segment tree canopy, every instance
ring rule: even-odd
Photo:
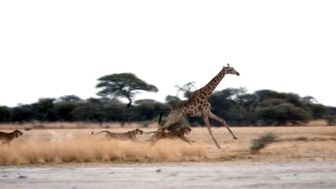
[[[312,101],[293,93],[284,93],[268,90],[260,90],[249,94],[245,88],[227,88],[227,89],[216,91],[210,96],[209,100],[212,105],[212,111],[216,114],[222,117],[231,125],[241,126],[254,125],[292,125],[301,124],[314,119],[324,119],[331,125],[335,125],[336,115],[336,108],[325,106],[316,102],[316,100]],[[165,102],[160,102],[150,99],[136,100],[133,106],[127,108],[125,103],[115,98],[96,98],[80,99],[76,97],[68,95],[54,99],[55,98],[44,98],[35,103],[17,106],[12,108],[4,106],[0,106],[0,122],[10,122],[45,121],[75,121],[106,122],[112,121],[121,122],[125,121],[123,112],[128,109],[128,121],[154,121],[156,122],[160,113],[167,115],[172,105],[181,100],[175,96],[168,96]],[[189,118],[190,125],[202,125],[203,121],[198,118]],[[212,122],[213,126],[219,123]]]
[[[15,107],[0,106],[0,123],[39,121],[70,121],[107,122],[111,121],[124,123],[127,111],[127,121],[143,121],[141,122],[157,121],[160,113],[167,115],[172,105],[181,101],[178,95],[168,95],[165,102],[160,102],[150,99],[141,99],[132,104],[136,95],[141,92],[156,92],[159,90],[153,85],[149,84],[130,73],[118,73],[104,76],[98,79],[99,83],[95,87],[100,90],[98,91],[99,98],[94,98],[82,99],[74,95],[67,95],[56,98],[41,98],[37,102],[30,104],[21,104]],[[294,93],[285,93],[272,90],[260,90],[250,93],[244,88],[228,88],[219,91],[215,91],[209,98],[214,113],[224,118],[230,125],[237,126],[248,126],[252,125],[256,126],[273,125],[290,125],[303,124],[311,120],[318,119],[325,119],[329,125],[336,125],[336,107],[331,107],[318,103],[314,97],[310,96],[306,96],[302,97]],[[178,92],[183,92],[185,97],[189,97],[192,93],[193,81],[178,88]],[[192,117],[187,119],[191,125],[203,125],[202,119]],[[129,103],[124,103],[121,99],[127,99]],[[212,125],[219,124],[212,120]]]
[[[157,92],[158,90],[156,86],[149,84],[144,81],[140,79],[135,75],[131,73],[121,73],[119,74],[106,75],[98,79],[99,83],[95,87],[101,90],[96,94],[103,97],[120,98],[125,98],[129,101],[127,105],[127,108],[131,106],[135,95],[139,93],[140,91]]]

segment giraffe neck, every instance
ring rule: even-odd
[[[222,80],[226,73],[226,68],[224,67],[211,81],[202,88],[199,90],[203,91],[201,92],[207,96],[205,97],[209,97],[220,82]]]

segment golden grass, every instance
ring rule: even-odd
[[[24,135],[18,139],[14,140],[10,146],[4,145],[0,145],[0,165],[32,164],[37,163],[45,164],[52,163],[79,162],[154,162],[177,161],[336,161],[336,127],[323,126],[305,127],[233,127],[232,129],[239,138],[235,141],[225,128],[213,128],[213,132],[219,143],[223,149],[217,149],[205,128],[193,128],[191,134],[186,137],[197,142],[191,145],[179,140],[163,140],[152,146],[145,142],[151,135],[144,135],[138,136],[138,142],[107,140],[102,140],[102,135],[92,136],[91,131],[97,132],[105,129],[99,129],[95,126],[89,125],[84,129],[34,129],[27,131],[23,131]],[[270,131],[279,137],[277,141],[260,150],[258,153],[254,154],[250,151],[251,142],[262,134]],[[115,132],[122,132],[133,129],[139,125],[135,124],[122,128],[115,125],[109,130]],[[142,128],[146,131],[154,131],[154,128]]]
[[[153,146],[149,143],[128,141],[108,140],[99,137],[88,135],[87,136],[81,131],[82,135],[73,135],[73,131],[66,132],[62,131],[48,130],[50,131],[38,131],[32,132],[23,138],[12,142],[10,146],[4,145],[0,146],[0,165],[12,165],[56,163],[75,162],[141,162],[164,161],[197,161],[205,158],[206,154],[204,148],[200,145],[195,145],[181,144],[176,141],[163,141]],[[42,134],[39,138],[38,134]]]

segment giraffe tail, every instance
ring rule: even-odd
[[[161,113],[163,112],[159,113],[159,120],[158,121],[159,125],[161,125],[163,113]]]

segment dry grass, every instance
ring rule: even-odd
[[[52,163],[77,162],[151,162],[174,161],[286,161],[336,161],[336,127],[319,126],[307,127],[248,127],[232,128],[238,137],[238,140],[233,140],[231,136],[225,128],[213,128],[213,132],[222,148],[221,150],[217,149],[214,144],[205,128],[194,128],[188,138],[197,142],[192,145],[187,144],[180,140],[172,141],[163,140],[152,146],[144,141],[151,135],[146,135],[138,136],[138,142],[120,141],[108,141],[100,139],[103,136],[94,136],[90,135],[91,131],[97,132],[103,130],[89,124],[86,129],[35,129],[24,131],[24,136],[16,140],[9,147],[6,145],[0,145],[0,165],[32,164],[37,163],[47,164]],[[256,154],[251,153],[250,148],[251,142],[262,134],[269,132],[274,133],[279,137],[277,142],[273,143],[262,149]],[[125,128],[121,128],[115,125],[109,131],[120,132],[132,129],[138,125],[129,125]],[[155,128],[145,128],[144,131],[153,131]]]
[[[176,141],[163,141],[153,146],[151,144],[139,141],[140,142],[109,140],[105,139],[88,134],[87,130],[38,130],[36,131],[27,131],[24,137],[13,142],[10,146],[4,145],[0,146],[0,165],[12,165],[57,163],[74,162],[142,162],[165,161],[197,161],[205,158],[206,156],[205,149],[200,145],[195,145],[181,144]]]

